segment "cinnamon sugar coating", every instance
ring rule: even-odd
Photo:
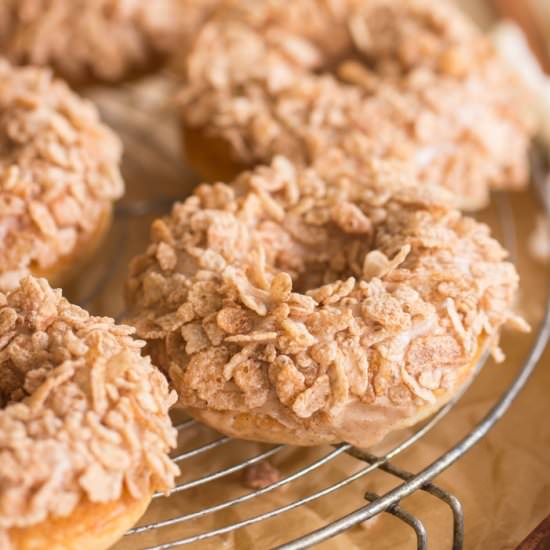
[[[119,171],[121,148],[118,138],[100,122],[96,109],[92,104],[78,97],[62,82],[52,78],[50,71],[36,68],[14,68],[0,58],[0,290],[14,287],[22,276],[30,271],[43,273],[64,258],[78,251],[82,243],[89,241],[96,232],[104,217],[110,213],[112,202],[123,194],[123,184]]]
[[[295,0],[290,4],[280,0],[241,0],[234,9],[224,9],[202,29],[186,61],[186,82],[180,94],[184,126],[229,143],[235,162],[246,167],[269,161],[278,153],[307,165],[323,164],[327,151],[362,170],[362,158],[394,158],[408,162],[419,179],[425,183],[442,185],[457,194],[464,208],[478,208],[487,202],[489,189],[525,185],[528,172],[527,151],[535,126],[529,98],[514,74],[479,30],[448,2],[425,0],[323,0]]]
[[[487,343],[496,349],[500,327],[511,320],[518,328],[526,328],[510,311],[519,278],[501,246],[490,236],[488,227],[460,214],[449,206],[449,194],[440,188],[412,185],[393,163],[371,162],[360,175],[332,172],[326,180],[311,169],[298,168],[284,157],[276,157],[271,166],[244,173],[231,185],[201,185],[187,201],[175,205],[170,216],[154,222],[148,251],[133,260],[127,287],[131,322],[147,343],[154,362],[166,371],[180,397],[180,404],[216,428],[238,437],[305,444],[346,441],[363,446],[380,440],[388,431],[413,423],[446,402],[472,372],[481,346]]]
[[[169,419],[168,410],[176,398],[163,376],[140,352],[143,343],[132,338],[133,328],[115,324],[112,319],[95,317],[64,299],[59,290],[52,290],[46,281],[29,277],[23,280],[19,288],[7,295],[0,293],[0,536],[12,527],[32,526],[50,517],[69,516],[80,502],[104,503],[118,500],[126,490],[134,498],[142,498],[157,489],[168,491],[173,485],[177,469],[166,454],[176,444],[176,434]]]
[[[220,0],[3,0],[0,4],[0,51],[16,63],[51,66],[61,75],[73,82],[81,83],[92,79],[113,82],[148,69],[173,49],[180,46],[196,30],[203,19]]]

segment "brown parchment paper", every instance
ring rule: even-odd
[[[121,316],[124,310],[123,287],[128,260],[146,245],[149,225],[156,216],[167,211],[167,202],[186,196],[197,182],[182,158],[177,119],[168,102],[174,88],[169,76],[162,76],[116,88],[99,88],[88,91],[89,97],[98,104],[106,121],[119,132],[125,144],[124,173],[127,184],[127,196],[121,201],[116,222],[98,258],[67,292],[72,299],[85,304],[93,313]],[[546,353],[530,382],[510,410],[484,440],[434,482],[459,497],[466,513],[466,548],[484,550],[514,548],[550,511],[550,352]],[[533,335],[504,334],[502,343],[508,359],[501,366],[489,362],[461,402],[433,431],[394,461],[409,472],[417,472],[452,447],[480,421],[517,374],[533,340]],[[365,505],[365,491],[383,492],[400,483],[386,474],[375,471],[333,494],[259,524],[195,544],[192,548],[233,549],[266,549],[300,536]],[[330,463],[286,487],[239,506],[176,526],[138,536],[127,537],[114,547],[118,550],[141,549],[231,524],[287,504],[337,482],[366,466],[343,454]],[[550,270],[529,258],[525,241],[533,227],[537,205],[532,191],[495,197],[492,208],[478,216],[491,224],[499,238],[511,249],[523,280],[517,307],[537,332],[549,286]],[[243,485],[240,472],[219,480],[154,502],[141,524],[190,513],[249,492]],[[408,526],[385,514],[318,546],[327,549],[375,549],[416,548],[416,538]],[[418,493],[405,500],[401,506],[422,520],[428,531],[430,549],[451,548],[452,524],[450,509],[431,496]],[[265,447],[252,443],[235,441],[183,464],[181,481],[194,479],[252,456]],[[286,476],[330,452],[331,448],[286,449],[269,460]],[[200,425],[189,430],[182,439],[181,450],[190,449],[220,437]],[[386,449],[406,437],[404,433],[385,444]],[[472,0],[471,5],[478,10],[481,5]]]

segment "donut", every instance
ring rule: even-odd
[[[96,109],[93,105],[78,97],[62,82],[53,78],[48,69],[16,68],[0,59],[0,290],[12,290],[26,273],[46,278],[55,286],[63,284],[75,276],[93,255],[110,225],[113,201],[121,196],[124,188],[119,169],[121,145],[113,133],[100,123]]]
[[[117,82],[146,72],[156,67],[173,48],[182,46],[182,42],[188,39],[219,0],[106,0],[3,0],[0,4],[0,52],[14,62],[19,64],[48,65],[72,83],[80,85],[96,81]]]
[[[510,311],[519,279],[514,266],[505,261],[506,252],[491,236],[487,226],[470,219],[451,206],[452,196],[443,188],[411,182],[396,162],[373,160],[361,175],[344,173],[326,178],[311,168],[300,167],[284,157],[275,157],[273,163],[242,174],[231,184],[201,185],[187,201],[174,205],[171,215],[153,222],[149,248],[131,262],[127,291],[129,322],[146,342],[154,363],[166,373],[179,395],[179,403],[194,417],[225,434],[244,439],[300,445],[347,442],[363,447],[377,443],[389,432],[415,424],[445,404],[472,375],[481,352],[489,347],[499,357],[498,335],[506,322],[522,330],[527,325]]]
[[[101,550],[108,548],[140,518],[156,490],[169,491],[179,470],[169,459],[168,452],[176,443],[176,430],[171,426],[168,410],[177,398],[168,388],[166,378],[140,352],[143,343],[132,338],[133,328],[115,324],[112,319],[95,317],[64,299],[60,290],[53,290],[45,279],[27,277],[10,293],[0,293],[0,547],[4,550],[68,549]]]
[[[454,6],[445,1],[417,0],[295,0],[291,6],[281,0],[250,1],[242,0],[231,8],[222,9],[203,26],[183,63],[185,81],[179,94],[186,155],[199,174],[209,181],[228,181],[244,170],[269,161],[278,154],[323,171],[335,162],[346,162],[360,173],[364,158],[392,159],[409,163],[419,183],[442,185],[458,196],[461,208],[476,209],[486,205],[490,189],[523,187],[528,177],[528,148],[536,127],[530,99],[513,70],[500,58],[488,39]]]

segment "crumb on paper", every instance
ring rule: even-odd
[[[247,488],[257,490],[267,487],[281,480],[281,474],[279,470],[266,461],[262,461],[258,463],[253,464],[246,468],[244,472],[243,483]]]

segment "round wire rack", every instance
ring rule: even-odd
[[[116,548],[142,550],[164,550],[211,542],[211,548],[272,548],[290,550],[308,548],[328,540],[382,513],[389,514],[414,530],[418,550],[428,548],[428,531],[420,519],[407,510],[403,501],[414,493],[424,493],[444,503],[452,516],[450,547],[457,550],[464,547],[464,515],[461,502],[456,496],[431,482],[479,442],[505,413],[525,384],[536,366],[550,336],[550,296],[546,299],[544,314],[536,329],[529,351],[510,383],[481,420],[447,450],[420,469],[408,471],[395,464],[395,460],[420,442],[453,411],[472,382],[465,386],[457,396],[428,421],[413,431],[409,431],[381,450],[367,452],[347,444],[313,450],[291,448],[285,445],[269,446],[237,441],[220,435],[190,419],[175,419],[181,445],[173,458],[187,475],[175,488],[170,496],[156,494],[149,512]],[[121,251],[137,239],[131,225],[133,220],[166,212],[177,197],[133,198],[116,208],[116,235],[108,242],[110,260],[91,277],[92,283],[83,285],[79,302],[97,313],[112,313],[113,303],[97,302],[106,285],[116,279],[123,280],[124,271]],[[331,510],[323,524],[312,527],[304,523],[300,534],[281,532],[281,522],[277,523],[276,533],[257,546],[253,543],[258,524],[270,529],[270,521],[323,501],[349,487],[359,488],[349,510]],[[283,464],[290,453],[303,455],[298,467],[284,468],[280,476],[259,488],[250,490],[237,483],[238,488],[228,492],[222,482],[268,460]],[[515,259],[518,249],[512,195],[498,194],[494,202],[497,223],[495,229]],[[549,164],[542,148],[535,146],[532,158],[532,185],[543,213],[550,221],[550,210],[545,192]],[[157,155],[164,155],[165,145],[143,132],[139,110],[133,109],[123,115],[125,122],[132,120],[134,125],[123,133],[136,137],[145,151],[156,150]],[[99,103],[107,119],[116,126],[120,110],[111,111],[109,101],[99,97]],[[375,490],[377,483],[369,480],[380,473],[394,481],[389,489]],[[285,494],[285,488],[304,481],[304,488],[299,498]],[[242,545],[234,541],[227,546],[227,536],[242,533]],[[486,353],[479,361],[476,376],[487,359]],[[188,495],[186,507],[181,508],[181,494]],[[201,497],[207,491],[210,497],[207,505]],[[179,156],[169,156],[163,160],[170,163]],[[345,468],[339,465],[343,457],[347,457]],[[336,469],[336,476],[326,474]],[[138,162],[134,170],[142,170]]]

